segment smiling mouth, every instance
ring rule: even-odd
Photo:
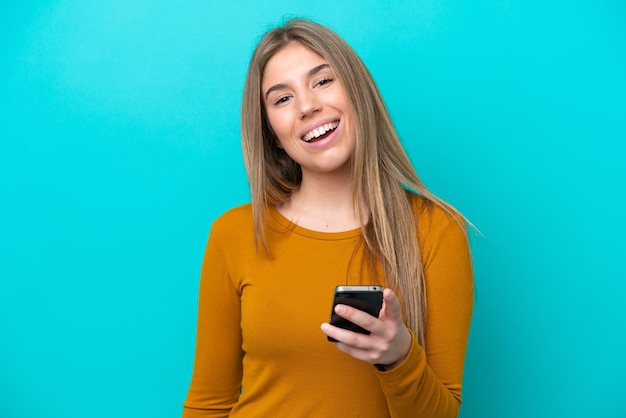
[[[335,121],[328,123],[314,129],[307,133],[302,139],[304,141],[308,143],[315,142],[323,139],[329,136],[339,125],[339,121]]]

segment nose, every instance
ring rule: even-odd
[[[310,90],[307,90],[300,95],[299,105],[301,116],[303,119],[312,114],[316,113],[321,109],[321,105],[319,99],[314,91]]]

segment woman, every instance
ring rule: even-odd
[[[473,278],[464,218],[449,205],[432,195],[419,179],[399,141],[383,101],[367,69],[354,52],[337,34],[318,24],[303,20],[293,20],[265,34],[252,55],[245,86],[242,110],[242,130],[244,157],[251,188],[252,203],[230,210],[214,222],[207,245],[200,286],[197,344],[193,375],[183,417],[456,417],[459,411],[463,367],[473,300]],[[385,284],[383,308],[377,318],[347,306],[338,306],[336,313],[371,332],[362,335],[327,324],[334,286],[345,284]]]

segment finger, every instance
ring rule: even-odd
[[[382,352],[378,350],[370,350],[352,346],[342,342],[334,343],[338,349],[343,352],[355,358],[372,364],[376,364],[381,362]]]
[[[403,322],[402,311],[401,307],[400,302],[393,290],[386,288],[383,292],[383,297],[384,305],[381,314],[381,319],[386,319],[391,320],[397,322]]]
[[[377,328],[378,319],[368,313],[347,305],[339,304],[335,306],[335,313],[341,317],[371,332],[372,332]]]
[[[321,327],[322,332],[328,336],[340,342],[345,346],[350,346],[364,350],[370,349],[371,345],[368,341],[367,335],[337,327],[327,323],[323,323]]]

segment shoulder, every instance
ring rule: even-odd
[[[251,203],[246,203],[229,209],[223,213],[216,219],[214,223],[227,223],[235,221],[239,221],[247,219],[252,219],[252,210]]]
[[[458,224],[463,219],[462,216],[453,210],[419,195],[411,194],[410,198],[414,213],[417,221],[418,227],[421,230],[444,227],[450,224]]]
[[[448,208],[418,195],[411,195],[411,201],[416,219],[419,243],[421,248],[427,252],[441,245],[452,245],[456,247],[467,247],[468,243],[467,230],[465,220],[462,216],[452,208]]]
[[[224,234],[228,235],[235,234],[239,235],[243,233],[251,233],[253,229],[253,221],[251,204],[247,203],[230,209],[223,213],[212,222],[211,234]]]

